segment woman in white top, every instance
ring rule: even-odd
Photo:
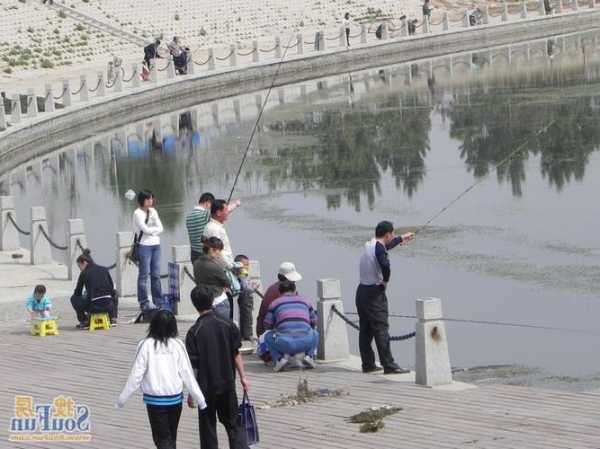
[[[153,309],[162,304],[162,293],[160,275],[160,239],[159,235],[163,232],[163,226],[157,212],[154,208],[154,194],[146,189],[138,193],[137,200],[139,207],[134,211],[133,218],[133,228],[139,243],[138,256],[138,272],[137,295],[141,310],[145,311],[149,309]],[[147,284],[148,276],[150,276],[151,282],[151,291],[153,303],[149,302],[148,295]]]
[[[158,449],[175,449],[178,425],[182,410],[183,392],[183,385],[187,388],[192,398],[197,402],[200,409],[206,409],[205,399],[195,377],[188,354],[182,341],[177,338],[178,333],[176,320],[172,313],[163,309],[154,315],[149,327],[148,337],[138,344],[136,356],[132,369],[126,384],[117,401],[117,407],[123,407],[128,398],[141,386],[143,394],[143,400],[146,405],[154,442]]]

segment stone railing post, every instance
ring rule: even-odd
[[[417,317],[418,321],[416,325],[416,356],[415,360],[416,368],[416,384],[430,387],[452,384],[452,375],[448,349],[448,342],[442,315],[441,300],[434,298],[425,300],[420,299],[416,301]]]
[[[382,40],[387,40],[389,36],[388,27],[389,29],[388,23],[384,21],[382,24],[383,28],[382,29]]]
[[[541,16],[545,16],[546,14],[544,2],[544,0],[538,0],[538,14]]]
[[[30,119],[31,118],[37,117],[38,113],[38,108],[37,99],[34,88],[30,88],[29,90],[28,88],[27,101],[27,115]]]
[[[304,44],[303,35],[302,33],[298,33],[297,36],[297,54],[299,55],[303,54]]]
[[[8,217],[9,213],[16,223],[17,219],[13,196],[0,196],[0,230],[1,234],[0,239],[0,251],[13,251],[19,249],[19,236],[18,232],[12,223],[9,221]]]
[[[193,56],[190,51],[186,64],[186,75],[193,75],[194,73],[194,69]]]
[[[426,18],[423,22],[423,28],[422,26],[423,34],[428,34],[430,31],[430,25],[428,20]]]
[[[470,25],[469,20],[469,16],[468,11],[469,10],[465,9],[463,15],[463,27],[468,28]]]
[[[367,34],[368,30],[366,24],[362,23],[364,24],[361,24],[361,29],[360,40],[361,44],[363,44],[367,43]]]
[[[195,315],[197,312],[191,300],[191,290],[195,287],[195,283],[186,272],[186,269],[193,277],[193,267],[190,258],[190,245],[179,245],[177,246],[172,246],[172,262],[178,265],[179,275],[178,274],[179,286],[179,301],[177,305],[177,310],[173,312],[179,315]]]
[[[81,75],[80,78],[80,101],[85,102],[89,101],[89,89],[86,75]]]
[[[402,19],[401,20],[401,30],[400,30],[402,38],[403,37],[407,37],[408,35],[408,25],[406,19],[406,18]]]
[[[70,86],[70,81],[68,80],[63,80],[62,86],[63,104],[64,108],[71,106],[72,104],[72,96]]]
[[[167,73],[167,78],[170,79],[174,79],[176,75],[175,64],[173,56],[171,55],[168,60]]]
[[[114,91],[118,93],[123,91],[123,72],[119,66],[115,71]]]
[[[281,38],[278,36],[276,36],[275,39],[275,52],[274,50],[275,58],[277,59],[281,59],[282,53],[281,42]]]
[[[318,359],[326,361],[340,360],[349,358],[350,353],[349,351],[348,334],[346,324],[340,317],[336,316],[332,309],[333,305],[340,313],[344,313],[340,281],[335,279],[324,279],[317,281],[317,294],[319,299],[318,308],[318,330],[320,335],[318,353]]]
[[[54,112],[55,110],[55,105],[52,91],[52,87],[51,84],[46,84],[45,87],[45,95],[44,108],[44,112]]]
[[[501,21],[504,22],[508,21],[508,6],[505,0],[504,2],[503,0],[502,4]]]
[[[262,289],[261,270],[261,266],[259,261],[255,260],[251,260],[250,263],[248,277],[248,284],[249,288],[254,289],[261,291]],[[254,303],[253,314],[253,318],[252,323],[256,323],[262,299],[258,294],[254,293],[253,295]],[[253,324],[252,329],[252,334],[258,337],[255,333],[255,327]]]
[[[68,246],[66,263],[68,271],[68,279],[70,280],[74,279],[75,275],[78,271],[76,260],[82,253],[82,247],[84,250],[87,246],[87,238],[86,240],[84,221],[81,219],[69,219],[67,223],[67,246]]]
[[[209,48],[208,51],[208,69],[210,70],[214,70],[215,68],[215,63],[214,50],[213,48]]]
[[[589,5],[590,9],[595,9],[596,7],[596,0],[590,0],[590,1]]]
[[[579,7],[578,2],[578,0],[573,0],[572,7],[574,11],[578,11]]]
[[[253,50],[252,57],[252,62],[254,63],[258,63],[260,60],[259,49],[259,45],[257,40],[254,40],[252,43],[252,52]]]
[[[527,4],[527,0],[521,0],[521,19],[526,19],[528,15]]]
[[[230,57],[230,66],[232,67],[236,67],[237,65],[237,51],[236,46],[235,44],[231,44],[230,47],[231,56]]]
[[[31,232],[30,236],[31,242],[30,250],[31,250],[30,256],[31,264],[34,265],[52,263],[52,256],[50,244],[42,233],[41,228],[48,234],[48,226],[46,218],[45,207],[31,207]]]
[[[346,48],[347,46],[346,34],[346,30],[344,26],[342,26],[340,27],[339,46],[342,48]]]
[[[563,0],[557,0],[556,6],[556,10],[557,14],[559,14],[563,12]]]
[[[445,11],[443,13],[443,31],[445,31],[445,32],[449,30],[449,20],[448,13],[449,12]]]
[[[319,51],[325,51],[326,48],[325,31],[321,30],[319,33],[319,38],[318,47]]]
[[[11,123],[13,124],[17,124],[21,122],[22,115],[21,112],[21,106],[20,95],[18,94],[14,94],[12,98],[11,107]]]
[[[135,64],[132,64],[132,73],[133,75],[132,84],[134,88],[138,88],[140,86],[141,82],[139,68],[138,64],[133,63]],[[189,61],[192,61],[192,58],[190,57]],[[193,68],[193,63],[191,65]]]
[[[152,59],[150,63],[150,81],[155,84],[158,80],[158,75],[156,59]]]
[[[7,125],[5,109],[3,101],[0,101],[0,130],[6,130],[8,126]]]
[[[487,3],[483,6],[482,13],[482,23],[485,25],[489,24],[489,7]],[[542,0],[541,0],[542,2],[544,1]]]
[[[134,233],[130,231],[118,232],[116,235],[116,274],[115,278],[117,291],[121,297],[130,296],[136,296],[137,292],[137,278],[138,270],[134,263],[129,260],[127,256],[132,246]]]
[[[96,82],[98,87],[97,90],[97,95],[98,97],[102,97],[106,96],[106,89],[104,73],[102,72],[98,72],[97,75],[97,80]]]

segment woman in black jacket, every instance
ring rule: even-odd
[[[89,327],[89,323],[90,315],[94,313],[108,313],[110,317],[112,326],[117,323],[118,307],[118,296],[115,290],[113,281],[107,268],[95,264],[91,256],[90,249],[85,249],[82,254],[78,257],[76,261],[81,271],[77,283],[73,296],[71,298],[71,303],[76,313],[79,323],[77,327],[83,329]],[[84,286],[86,294],[82,295]]]

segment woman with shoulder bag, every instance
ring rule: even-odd
[[[154,205],[155,198],[152,192],[148,190],[143,190],[138,193],[137,200],[139,207],[134,211],[133,218],[133,226],[137,244],[138,276],[137,292],[139,305],[142,312],[156,308],[162,304],[162,292],[160,276],[160,239],[159,235],[163,232],[163,226]],[[150,275],[151,285],[151,293],[153,302],[149,302],[147,286],[148,275]]]

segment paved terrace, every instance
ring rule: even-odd
[[[409,376],[364,375],[350,367],[356,363],[321,365],[314,371],[292,371],[275,374],[252,356],[245,356],[247,370],[252,383],[251,397],[258,406],[295,393],[299,379],[307,377],[310,388],[346,389],[349,394],[341,397],[320,399],[312,403],[290,407],[274,407],[257,410],[263,448],[316,449],[329,448],[350,449],[447,448],[600,449],[600,395],[588,393],[569,393],[523,387],[492,385],[459,391],[423,388],[414,385]],[[144,336],[147,326],[123,324],[108,331],[93,333],[74,330],[74,318],[66,301],[57,299],[57,312],[63,317],[60,323],[60,337],[32,338],[24,321],[15,319],[0,324],[0,430],[0,448],[29,448],[33,447],[78,448],[87,443],[8,443],[9,418],[14,414],[14,395],[31,395],[39,403],[51,403],[54,397],[64,394],[91,407],[92,425],[92,441],[83,447],[110,449],[153,447],[145,410],[139,393],[132,397],[123,410],[114,409],[115,400],[127,377],[137,341]],[[347,422],[348,417],[370,407],[386,404],[403,408],[401,412],[385,419],[385,428],[374,434],[361,434],[358,425]],[[37,282],[44,273],[56,273],[52,286],[58,294],[70,290],[71,282],[61,280],[60,266],[50,266],[42,270],[19,264],[18,275],[26,283]],[[186,408],[181,419],[178,448],[199,448],[196,412]],[[17,271],[10,271],[6,252],[3,256],[1,294],[9,293],[11,287],[6,281],[6,273],[17,283]],[[121,308],[122,323],[135,314],[135,304],[126,301]],[[2,305],[13,310],[13,316],[22,309],[23,303],[10,302]],[[180,333],[184,336],[191,323],[184,322],[180,324]],[[221,433],[222,447],[226,447],[225,435]],[[412,350],[412,343],[404,343],[407,350]]]

